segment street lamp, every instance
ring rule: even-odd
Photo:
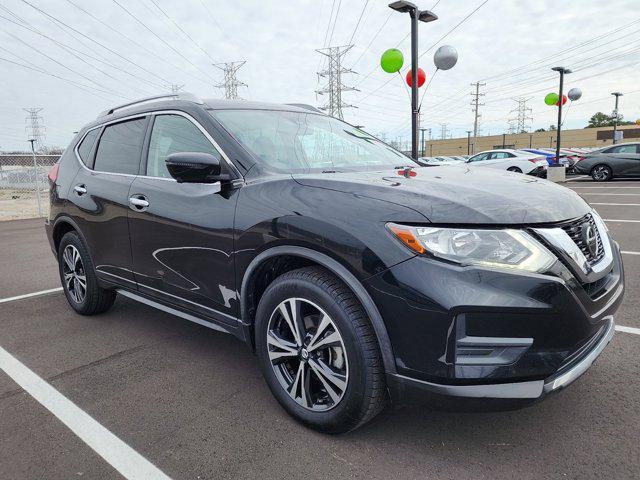
[[[471,147],[470,137],[472,132],[471,130],[467,130],[468,139],[467,144],[467,155],[470,155],[470,151]]]
[[[617,138],[616,138],[618,123],[618,111],[619,97],[624,95],[622,93],[618,92],[617,92],[610,93],[615,96],[615,100],[614,117],[613,142],[613,144],[617,144]]]
[[[412,158],[418,158],[418,135],[419,123],[418,100],[418,21],[425,22],[425,23],[437,20],[438,16],[427,10],[419,10],[416,5],[407,1],[401,0],[390,3],[389,8],[402,13],[409,13],[411,18],[411,80],[412,78],[411,91],[412,125]]]
[[[570,69],[563,67],[553,67],[552,70],[559,72],[560,76],[559,87],[558,114],[556,150],[556,162],[559,166],[560,159],[561,135],[562,112],[563,100],[563,89],[564,75],[572,73]]]

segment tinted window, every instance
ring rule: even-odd
[[[209,153],[221,159],[220,155],[200,130],[190,120],[178,115],[160,115],[155,118],[152,132],[147,160],[146,175],[157,177],[171,177],[166,167],[165,160],[168,155],[179,152],[196,152]]]
[[[494,152],[489,155],[489,159],[503,159],[508,158],[511,156],[506,152]]]
[[[141,147],[143,142],[146,124],[146,119],[142,118],[107,126],[99,141],[96,154],[95,165],[95,170],[106,172],[130,174],[138,174]]]
[[[487,153],[482,153],[484,154],[479,154],[475,156],[470,158],[468,161],[471,162],[475,162],[479,161],[486,160],[489,154]]]
[[[97,137],[101,129],[97,128],[96,129],[89,131],[81,142],[78,147],[78,153],[81,159],[86,166],[92,167],[92,159],[90,158],[90,154]]]
[[[610,153],[631,154],[635,154],[637,150],[637,146],[635,145],[622,145],[614,147],[613,147],[607,150],[606,153]]]

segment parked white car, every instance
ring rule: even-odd
[[[546,176],[546,172],[548,165],[546,157],[531,153],[510,149],[498,149],[481,152],[469,158],[466,162],[471,166],[481,166],[505,170],[539,176]]]

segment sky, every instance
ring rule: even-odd
[[[0,150],[26,149],[25,108],[38,107],[47,131],[44,145],[66,147],[74,132],[107,108],[134,99],[170,91],[170,84],[183,85],[182,90],[204,98],[221,98],[225,92],[216,86],[224,76],[214,63],[246,60],[236,77],[248,85],[237,90],[244,99],[282,103],[306,103],[321,107],[327,97],[316,93],[326,82],[315,73],[325,65],[317,50],[324,47],[354,44],[342,59],[344,67],[356,73],[343,73],[343,85],[358,89],[343,92],[343,102],[354,106],[343,110],[345,120],[391,140],[410,136],[410,103],[404,79],[410,57],[409,16],[389,10],[387,0],[244,0],[236,2],[225,0],[1,0],[0,11]],[[431,130],[432,138],[440,138],[444,123],[450,136],[460,137],[473,127],[470,83],[483,81],[480,134],[500,134],[507,131],[518,98],[527,98],[533,129],[555,124],[558,109],[544,105],[544,94],[558,89],[558,75],[549,69],[559,64],[574,69],[566,78],[566,89],[579,87],[584,96],[568,108],[563,128],[582,128],[595,111],[612,112],[614,100],[610,92],[622,91],[620,111],[628,121],[640,118],[640,15],[636,0],[611,0],[605,4],[595,0],[539,0],[531,3],[518,0],[416,0],[418,7],[432,10],[440,19],[419,26],[420,65],[431,82],[425,92],[421,110],[423,127]],[[397,46],[407,59],[401,75],[384,73],[378,64],[383,51]],[[435,72],[433,52],[443,44],[455,46],[460,58],[452,70]]]

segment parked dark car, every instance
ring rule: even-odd
[[[617,177],[640,177],[640,143],[626,143],[608,147],[585,154],[583,158],[574,167],[575,173],[590,175],[595,182],[607,181]]]
[[[68,303],[79,314],[92,315],[108,311],[118,294],[209,328],[233,334],[254,350],[270,390],[285,409],[304,424],[325,432],[347,432],[380,413],[388,400],[401,401],[414,391],[441,399],[450,397],[528,404],[562,388],[584,373],[614,335],[614,315],[623,297],[623,269],[619,249],[599,216],[573,191],[536,178],[493,169],[470,171],[468,165],[421,169],[407,157],[359,129],[307,107],[218,100],[201,101],[188,95],[160,97],[113,108],[82,128],[50,175],[51,214],[45,224]]]

